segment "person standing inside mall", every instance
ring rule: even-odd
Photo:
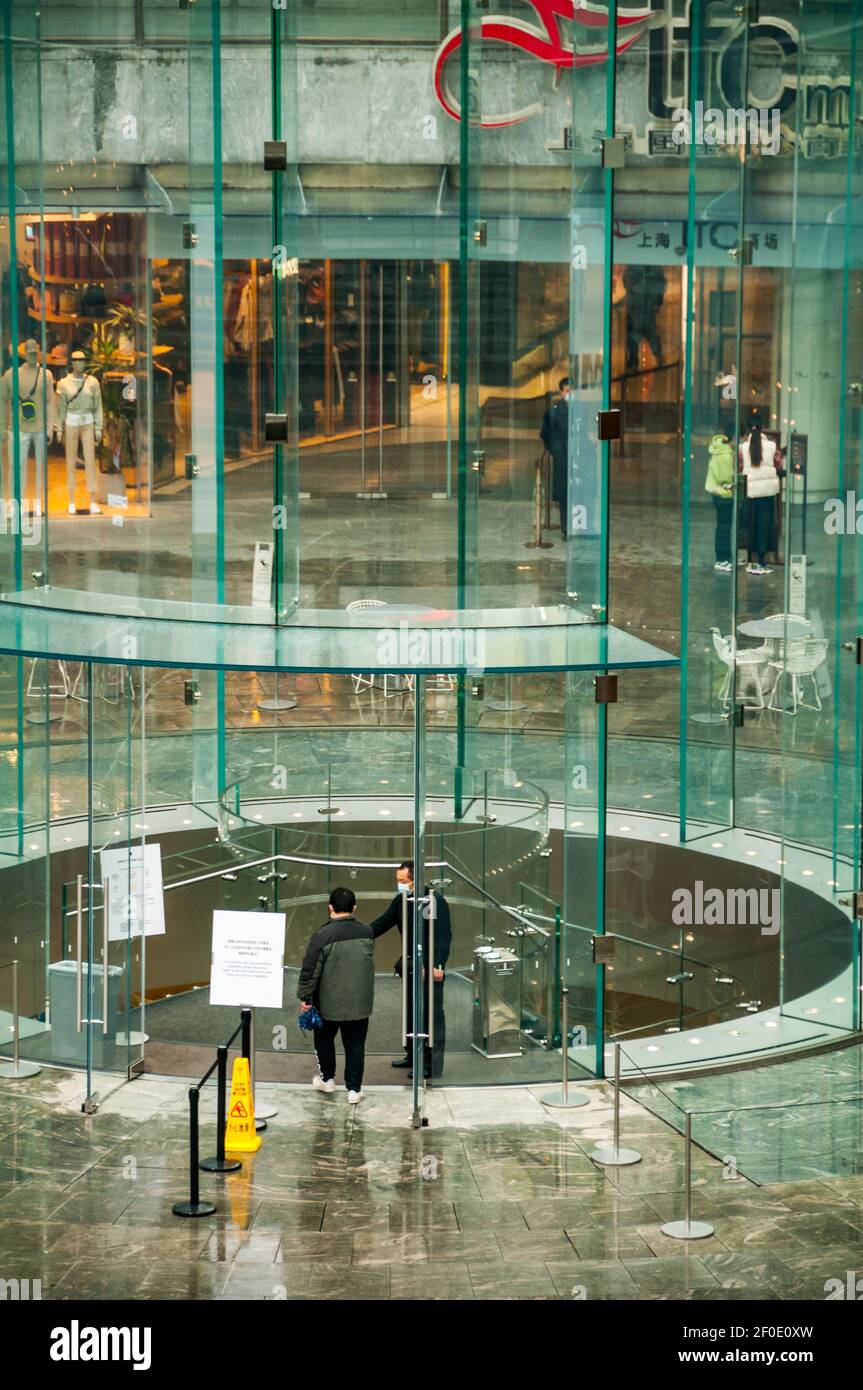
[[[777,446],[773,440],[764,436],[759,426],[755,425],[739,450],[746,483],[746,494],[750,504],[750,524],[749,551],[755,554],[755,561],[747,565],[746,572],[752,575],[765,575],[772,572],[763,565],[766,553],[771,547],[771,536],[775,515],[775,499],[781,488],[776,466]]]
[[[567,377],[560,380],[559,387],[561,398],[547,409],[544,415],[540,432],[540,436],[546,449],[552,458],[552,498],[558,503],[562,537],[565,541],[568,536],[567,522],[569,470],[568,466],[569,450],[569,402],[571,379]]]
[[[435,907],[433,969],[433,1047],[424,1044],[424,1074],[426,1078],[439,1077],[443,1072],[446,1030],[444,1007],[445,966],[450,954],[452,937],[449,905],[440,891],[434,890]],[[414,894],[414,861],[403,861],[396,873],[397,893],[384,913],[371,924],[375,939],[395,926],[401,935],[403,895],[407,896],[408,941],[407,1015],[406,1030],[409,1035],[413,1029],[413,978],[412,963]],[[407,1074],[412,1077],[412,1047],[405,1048],[405,1057],[392,1063],[392,1067],[409,1069]],[[429,950],[429,931],[424,909],[423,957],[428,962]],[[395,973],[402,974],[402,957],[395,962]]]
[[[374,996],[374,935],[371,927],[355,917],[356,899],[352,889],[337,886],[329,896],[329,920],[312,935],[303,960],[297,987],[303,1013],[315,1006],[323,1020],[322,1026],[314,1031],[314,1042],[320,1073],[313,1078],[312,1086],[326,1093],[334,1093],[336,1067],[335,1038],[340,1031],[345,1055],[345,1081],[349,1104],[356,1104],[364,1098],[362,1090],[366,1040]]]
[[[717,434],[712,438],[709,448],[709,459],[705,488],[712,496],[715,512],[715,560],[714,569],[721,572],[733,572],[734,567],[731,548],[731,535],[734,506],[734,487],[735,475],[734,452],[727,434]]]

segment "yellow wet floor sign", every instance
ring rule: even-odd
[[[233,1063],[232,1082],[226,1129],[225,1142],[226,1152],[255,1152],[261,1147],[262,1141],[255,1129],[253,1100],[251,1090],[249,1062],[247,1058],[237,1057]]]

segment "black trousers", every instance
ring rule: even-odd
[[[433,984],[433,1008],[434,1012],[433,1025],[433,1048],[429,1049],[428,1043],[424,1044],[424,1070],[426,1075],[437,1076],[443,1073],[446,1036],[446,1025],[444,1007],[444,994],[445,980]],[[407,1029],[408,1033],[413,1032],[413,972],[408,972]],[[412,1055],[411,1039],[408,1038],[408,1054]],[[423,980],[423,986],[427,989],[427,982]]]
[[[361,1091],[365,1057],[365,1046],[369,1023],[369,1018],[356,1020],[342,1021],[325,1020],[321,1028],[314,1030],[314,1044],[322,1078],[326,1081],[335,1078],[336,1066],[335,1037],[340,1031],[345,1055],[345,1086],[350,1091]]]
[[[722,497],[712,494],[716,517],[715,536],[715,562],[729,562],[733,560],[731,549],[731,532],[734,504],[732,497]]]
[[[772,521],[775,508],[775,496],[751,498],[751,524],[750,551],[755,553],[758,563],[763,564],[766,553],[770,547]]]

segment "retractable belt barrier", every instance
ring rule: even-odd
[[[252,1010],[242,1009],[240,1023],[226,1044],[218,1046],[216,1059],[198,1083],[189,1088],[190,1126],[190,1169],[189,1200],[175,1203],[172,1208],[173,1214],[183,1217],[197,1217],[211,1215],[217,1211],[216,1203],[200,1200],[199,1170],[217,1173],[233,1172],[241,1168],[241,1161],[227,1158],[225,1149],[227,1068],[228,1052],[238,1035],[242,1032],[241,1057],[250,1065],[251,1053]],[[214,1072],[217,1072],[217,1151],[215,1156],[199,1162],[199,1106],[200,1092]]]

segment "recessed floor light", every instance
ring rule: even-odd
[[[805,869],[801,871],[802,876],[813,876],[814,871],[810,869]]]
[[[382,816],[387,816],[391,814],[391,810],[384,808],[379,810],[378,814]]]
[[[660,1048],[656,1045],[648,1045],[646,1049],[649,1052],[658,1052]]]
[[[724,847],[723,842],[713,842],[711,847],[716,848],[720,848]]]
[[[767,1028],[775,1028],[779,1027],[778,1021],[773,1020],[768,1020],[763,1024]]]

